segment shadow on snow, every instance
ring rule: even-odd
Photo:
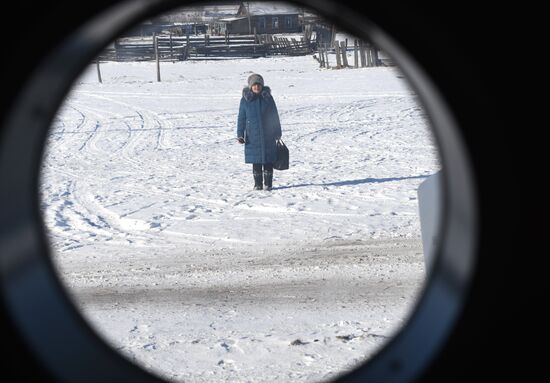
[[[323,187],[328,186],[337,186],[335,187],[344,186],[350,186],[363,184],[368,183],[378,183],[398,181],[413,179],[424,179],[429,177],[431,175],[422,175],[418,176],[401,177],[387,178],[368,178],[362,179],[341,181],[326,183],[306,183],[302,184],[281,186],[277,187],[273,187],[273,190],[279,190],[291,188],[307,187],[314,186],[319,186]]]

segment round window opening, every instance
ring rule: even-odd
[[[41,142],[43,146],[38,185],[40,215],[49,254],[44,270],[54,270],[60,284],[44,282],[53,291],[63,290],[84,321],[63,318],[100,339],[110,348],[88,348],[88,353],[100,352],[121,356],[120,375],[133,363],[154,376],[171,381],[272,381],[303,382],[353,379],[355,373],[378,379],[388,374],[400,381],[410,380],[425,366],[452,325],[471,271],[475,226],[471,177],[456,126],[433,86],[408,55],[377,27],[344,11],[336,16],[331,4],[252,2],[159,3],[147,11],[137,2],[128,2],[86,26],[74,40],[82,53],[48,108],[53,110]],[[40,331],[24,320],[25,311],[8,284],[4,287],[30,343],[40,344]],[[71,372],[58,372],[59,361],[41,355],[59,376],[70,377]],[[62,51],[44,71],[46,75],[64,58]],[[461,220],[450,219],[461,211]]]

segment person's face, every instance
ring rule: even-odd
[[[252,85],[251,89],[254,93],[258,94],[260,93],[262,89],[262,85],[257,83],[256,83]]]

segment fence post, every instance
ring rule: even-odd
[[[100,63],[99,56],[96,60],[96,64],[97,70],[98,79],[99,83],[102,83],[102,79],[100,69]]]
[[[354,43],[354,68],[358,68],[358,42],[355,38]]]
[[[305,41],[307,46],[309,47],[311,42],[312,29],[312,25],[311,24],[308,24],[304,25],[304,41]]]
[[[378,65],[379,67],[379,63],[378,50],[376,46],[373,46],[372,48],[373,62],[373,66],[377,67]]]
[[[326,59],[325,64],[327,69],[330,69],[329,58],[328,47],[324,49],[324,51],[326,55]]]
[[[341,62],[340,49],[340,45],[339,41],[336,41],[334,45],[336,56],[336,67],[337,69],[341,69],[342,65]]]
[[[118,39],[115,39],[114,45],[115,53],[115,61],[119,62],[119,44]]]
[[[170,61],[171,59],[173,63],[174,61],[174,42],[172,40],[172,31],[170,31]]]
[[[188,60],[189,55],[190,43],[190,36],[189,32],[187,32],[186,39],[185,54],[184,59],[187,60]]]
[[[369,45],[366,50],[367,62],[367,67],[371,67],[372,65],[371,49],[370,45]]]
[[[161,81],[160,72],[160,60],[158,48],[158,38],[155,33],[154,35],[153,33],[153,39],[155,55],[157,72],[157,82],[159,82]]]
[[[272,43],[272,47],[274,48],[274,52],[278,54],[279,52],[279,45],[277,37],[271,36],[273,35],[268,35]]]
[[[342,58],[343,67],[347,68],[349,65],[348,66],[347,54],[347,50],[346,45],[344,41],[341,41],[340,43]]]
[[[257,29],[255,25],[253,29],[254,33],[254,41],[253,50],[254,56],[256,53],[256,44],[260,43],[259,42],[258,40]]]
[[[360,52],[361,66],[362,68],[366,67],[366,62],[365,47],[364,43],[361,39],[359,43],[360,45]]]
[[[169,36],[170,50],[170,57],[172,62],[174,62],[173,44],[172,32],[171,31]]]

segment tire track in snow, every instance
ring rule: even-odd
[[[149,242],[157,235],[148,236],[141,233],[136,234],[135,230],[149,229],[155,222],[132,220],[128,216],[155,205],[154,203],[130,212],[123,213],[119,215],[102,206],[89,194],[89,190],[85,188],[72,191],[75,199],[74,206],[79,206],[85,213],[75,214],[81,217],[89,215],[90,219],[85,222],[93,228],[86,228],[86,224],[75,225],[85,232],[91,232],[101,227],[109,229],[111,236],[118,237],[124,236],[137,238],[138,241]],[[156,137],[156,145],[151,151],[160,150],[166,144],[162,133],[174,125],[172,121],[149,109],[141,108],[128,103],[100,97],[101,100],[106,101],[108,105],[116,104],[121,106],[139,117],[138,127],[130,128],[128,121],[124,121],[130,132],[127,142],[121,148],[122,155],[128,160],[125,164],[121,164],[122,168],[131,163],[137,169],[144,169],[143,163],[134,159],[135,148],[138,144],[138,139],[131,140],[133,132],[146,136],[143,132],[155,131]],[[117,150],[113,153],[100,152],[96,143],[101,138],[97,128],[93,130],[81,147],[85,153],[81,154],[81,161],[90,163],[105,162],[107,158],[120,155]],[[108,111],[107,107],[101,110],[85,106],[80,106],[80,113],[87,118],[91,116],[97,117],[102,122],[104,129],[100,131],[103,137],[108,136],[109,132],[108,128],[110,123],[108,116],[120,118],[121,114]],[[199,240],[181,239],[182,233],[168,231],[165,234],[178,239],[178,242],[197,244],[212,243],[212,241],[224,241],[227,239],[200,235],[190,236]],[[138,186],[131,188],[145,195],[153,193],[155,195],[165,197],[169,195],[181,198],[179,194],[156,189],[152,190],[146,187]],[[153,221],[163,215],[152,217]],[[142,139],[149,141],[149,137]]]
[[[71,189],[64,193],[67,197],[64,201],[55,205],[46,203],[46,209],[54,209],[56,221],[51,224],[56,234],[60,235],[59,227],[71,227],[81,238],[109,240],[113,238],[128,238],[133,241],[149,242],[154,235],[142,235],[141,230],[150,228],[149,223],[125,217],[129,214],[118,215],[98,203],[91,190],[89,185],[101,183],[100,175],[89,173],[85,182],[70,181]],[[87,134],[86,139],[82,142],[76,155],[72,160],[82,164],[89,164],[93,167],[100,163],[104,163],[116,156],[133,142],[132,137],[132,130],[127,122],[128,134],[127,142],[118,149],[110,152],[98,147],[98,141],[102,139],[109,140],[109,132],[99,128],[109,125],[112,121],[107,121],[109,116],[115,116],[115,121],[119,120],[120,114],[96,109],[82,105],[70,106],[82,116],[81,120],[70,135],[65,132],[58,132],[63,137],[71,136],[73,142],[78,133]],[[62,165],[53,169],[46,169],[73,180],[78,179],[76,174],[65,170]],[[94,129],[90,131],[86,129],[91,121],[90,116],[98,117]],[[133,160],[134,156],[126,155],[130,163],[134,163],[136,168],[141,167],[142,163]],[[144,127],[145,121],[142,115],[138,113]],[[44,199],[47,201],[55,197],[49,196]],[[64,145],[69,145],[66,139]]]
[[[94,93],[88,93],[87,95],[107,103],[109,106],[118,105],[130,111],[131,115],[137,116],[137,128],[129,128],[129,130],[132,134],[128,138],[127,142],[121,149],[121,159],[125,162],[132,168],[136,170],[143,169],[143,161],[140,156],[141,152],[138,148],[141,143],[147,139],[148,130],[156,130],[158,125],[155,120],[131,104],[117,100]],[[146,147],[149,145],[142,145]]]
[[[128,109],[139,116],[142,122],[140,129],[142,132],[153,131],[155,132],[155,145],[154,150],[163,150],[170,147],[167,143],[164,132],[173,130],[174,126],[173,122],[162,114],[148,108],[131,103],[125,102],[111,98],[101,94],[105,93],[97,92],[99,93],[89,93],[88,95],[108,102],[108,103],[120,105]],[[118,96],[122,96],[126,97],[129,95],[122,93],[124,94],[115,94]]]
[[[332,217],[336,224],[324,238],[341,229],[354,214],[346,211],[349,199],[369,199],[370,188],[362,179],[388,176],[382,171],[398,157],[378,154],[390,146],[391,141],[403,145],[394,126],[396,121],[406,122],[411,109],[402,108],[400,102],[409,100],[412,94],[405,92],[354,93],[344,92],[336,96],[330,92],[273,94],[277,101],[284,133],[292,145],[293,167],[289,172],[278,174],[280,184],[288,188],[277,191],[293,204],[300,213],[279,214],[274,211],[257,210],[248,218],[233,202],[251,198],[253,204],[262,204],[260,195],[247,194],[249,182],[234,182],[240,178],[248,177],[248,165],[240,166],[241,153],[230,146],[234,133],[237,109],[228,107],[232,104],[239,105],[234,93],[180,94],[162,94],[158,92],[101,92],[75,92],[76,100],[83,103],[82,110],[91,120],[100,115],[101,126],[83,149],[89,170],[96,164],[104,167],[88,185],[80,184],[78,194],[93,190],[95,196],[106,198],[100,203],[116,215],[102,214],[113,228],[130,233],[135,225],[117,222],[121,218],[139,218],[145,227],[150,224],[160,234],[155,243],[165,239],[172,244],[185,243],[185,238],[203,243],[212,243],[218,239],[239,238],[223,220],[229,217],[261,223],[269,219],[293,223],[286,215],[305,217],[302,221],[318,226],[325,214],[327,225]],[[118,141],[119,146],[111,145],[113,153],[101,153],[115,128],[121,135],[123,127],[128,133]],[[321,185],[337,183],[343,179],[351,181],[345,193],[329,195],[334,188]],[[330,166],[336,173],[327,172],[326,153],[339,159]],[[118,193],[111,195],[101,183],[112,183],[110,189]],[[374,211],[366,215],[379,214],[383,208],[368,206]],[[315,203],[311,210],[298,210],[310,203]],[[314,201],[307,199],[313,193],[322,197]],[[237,168],[228,169],[226,163],[237,163]],[[286,202],[276,200],[273,205],[286,206]],[[393,115],[382,113],[384,108],[392,109]],[[334,203],[323,201],[323,197],[334,198]],[[212,169],[221,169],[222,175],[215,175]],[[201,235],[211,230],[214,238]],[[320,185],[312,190],[307,185]],[[90,171],[85,178],[95,176]],[[96,208],[90,200],[90,210]],[[395,109],[403,109],[399,116]],[[413,168],[409,174],[418,174]],[[389,217],[398,221],[402,217]],[[169,91],[177,88],[166,86]],[[117,161],[110,165],[107,160]],[[338,145],[327,146],[337,141]],[[297,193],[291,193],[296,186]]]
[[[81,105],[82,108],[86,110],[91,114],[98,117],[98,120],[103,121],[102,125],[105,128],[101,130],[102,135],[104,136],[106,141],[112,142],[111,137],[123,132],[127,134],[127,138],[119,140],[122,142],[118,146],[113,149],[113,145],[110,145],[108,150],[101,149],[105,154],[111,157],[119,156],[119,151],[123,149],[131,141],[134,131],[128,121],[136,118],[133,116],[128,116],[115,112],[109,111],[105,109],[99,109],[91,107],[88,105]],[[118,125],[124,125],[126,128],[112,128]]]
[[[54,123],[50,126],[46,143],[46,150],[53,151],[69,140],[76,142],[78,140],[77,136],[88,123],[88,118],[82,111],[74,106],[69,99],[58,112],[54,120]],[[58,127],[55,123],[56,120],[62,124],[62,129],[58,131]],[[72,113],[76,113],[78,117],[76,123],[71,116]],[[71,126],[70,130],[67,129]]]
[[[64,238],[64,241],[74,242],[75,238],[82,245],[88,242],[93,242],[99,240],[103,240],[112,238],[112,233],[110,225],[100,216],[90,211],[86,203],[82,202],[78,195],[79,191],[79,182],[75,180],[70,180],[66,182],[66,188],[64,192],[53,195],[49,199],[50,204],[47,210],[50,217],[47,216],[48,227],[51,232],[58,237]]]

